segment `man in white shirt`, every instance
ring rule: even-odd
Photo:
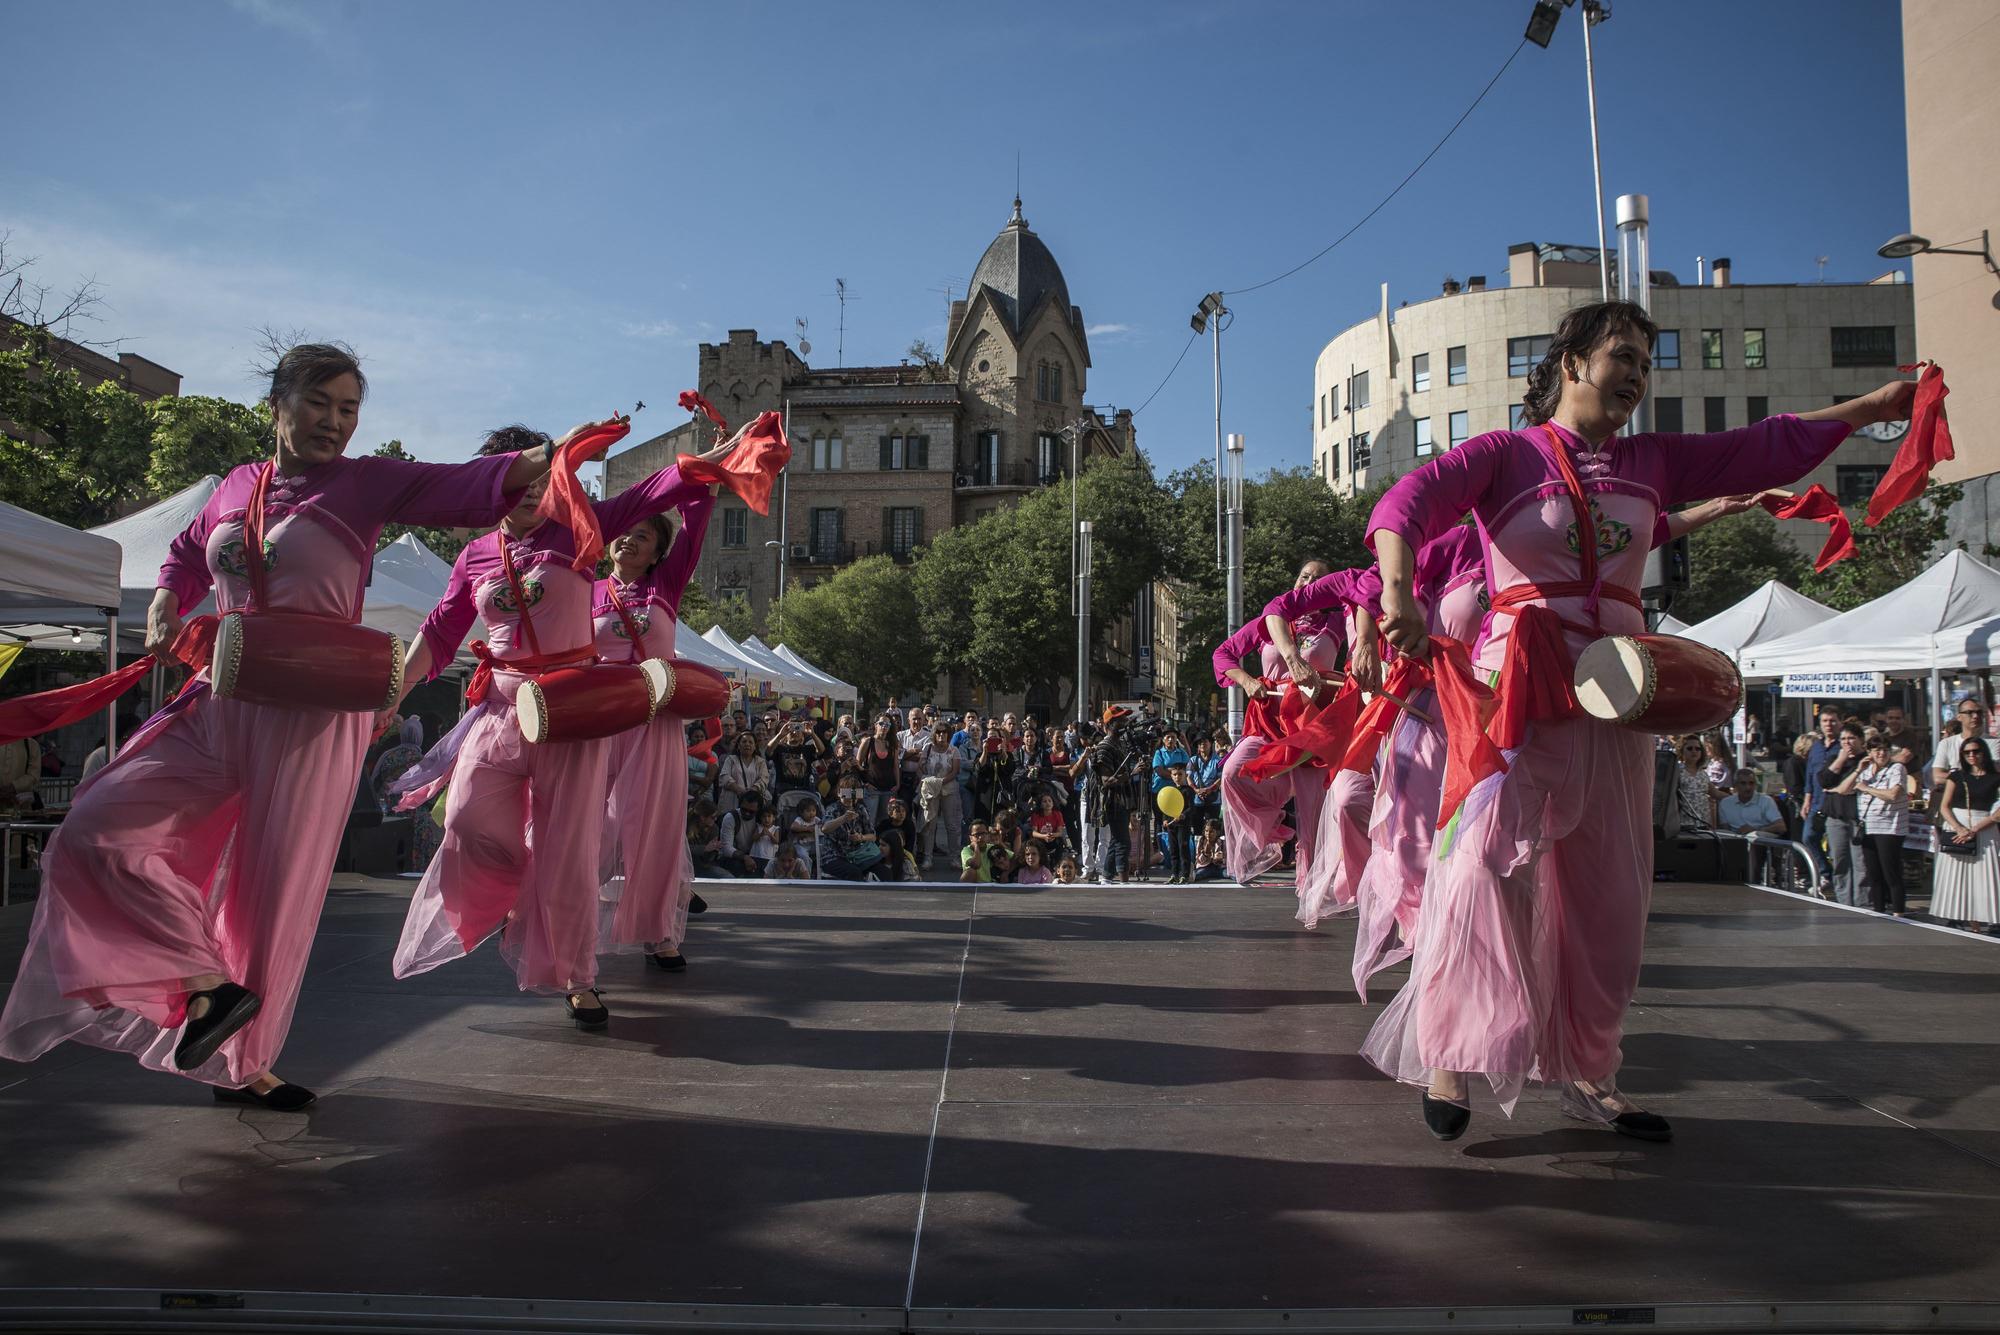
[[[1761,846],[1761,836],[1783,837],[1787,831],[1785,821],[1773,798],[1758,790],[1758,771],[1746,768],[1735,773],[1731,794],[1720,800],[1717,809],[1718,829],[1744,836],[1748,842],[1748,872],[1751,880],[1756,880],[1767,850]]]
[[[1976,698],[1966,698],[1956,705],[1956,717],[1960,727],[1958,732],[1943,739],[1939,743],[1930,768],[1931,787],[1940,790],[1951,771],[1959,767],[1960,752],[1967,738],[1987,736],[1986,711]]]

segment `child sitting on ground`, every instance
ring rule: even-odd
[[[767,875],[774,879],[789,880],[812,880],[811,869],[799,854],[798,845],[789,839],[778,845]]]
[[[1031,842],[1024,847],[1021,864],[1015,878],[1015,883],[1021,885],[1042,885],[1052,883],[1054,878],[1043,862],[1043,852],[1039,845]]]
[[[1196,868],[1193,877],[1194,882],[1213,882],[1227,879],[1222,826],[1216,819],[1207,819],[1195,851]]]

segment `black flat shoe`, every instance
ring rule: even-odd
[[[1604,1125],[1625,1136],[1656,1143],[1670,1142],[1673,1138],[1670,1123],[1659,1115],[1643,1111],[1615,1112],[1601,1097],[1583,1090],[1573,1084],[1565,1084],[1560,1091],[1559,1106],[1561,1112],[1572,1119]]]
[[[659,953],[649,953],[647,957],[651,965],[667,972],[685,972],[689,965],[683,954],[666,955]]]
[[[1640,1111],[1621,1114],[1611,1120],[1610,1125],[1617,1133],[1641,1140],[1659,1143],[1671,1142],[1674,1137],[1668,1120],[1654,1113]]]
[[[194,1070],[213,1057],[222,1044],[257,1015],[261,1007],[261,1000],[257,995],[236,984],[226,982],[207,990],[191,994],[188,999],[190,1007],[197,998],[207,998],[210,1006],[201,1017],[186,1021],[173,1060],[178,1070]]]
[[[213,1096],[216,1103],[252,1105],[278,1112],[290,1113],[303,1111],[316,1101],[315,1092],[290,1083],[281,1083],[270,1090],[260,1093],[249,1087],[237,1088],[213,1087]]]
[[[1462,1136],[1469,1125],[1472,1113],[1469,1107],[1448,1100],[1432,1097],[1427,1091],[1422,1094],[1422,1109],[1426,1125],[1431,1134],[1440,1141],[1452,1141]]]
[[[699,894],[695,894],[691,896],[687,912],[693,914],[705,913],[708,909],[706,902]]]
[[[592,1030],[599,1030],[608,1026],[610,1012],[601,1002],[597,1007],[587,1008],[579,1008],[571,996],[565,996],[564,1002],[566,1013],[575,1023],[579,1029]],[[599,996],[595,989],[590,989],[588,994],[594,997]]]

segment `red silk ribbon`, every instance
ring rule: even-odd
[[[581,464],[627,435],[630,430],[630,419],[619,418],[587,429],[554,454],[546,490],[536,510],[537,517],[562,523],[573,533],[576,550],[571,569],[581,572],[595,567],[604,550],[604,539],[589,497],[576,473]]]
[[[706,398],[694,390],[685,390],[680,393],[678,398],[679,406],[686,411],[704,416],[716,426],[717,430],[727,432],[728,423]]]
[[[1813,484],[1804,492],[1788,498],[1774,496],[1762,498],[1759,503],[1775,518],[1808,520],[1828,524],[1829,532],[1822,549],[1815,561],[1815,572],[1821,572],[1853,553],[1855,548],[1850,521],[1835,497],[1818,484]]]
[[[1310,703],[1304,693],[1293,686],[1286,690],[1280,705],[1280,718],[1286,730],[1242,769],[1251,779],[1260,781],[1281,775],[1307,763],[1324,769],[1344,753],[1362,706],[1360,687],[1350,675],[1329,702],[1316,706]]]
[[[1422,663],[1409,655],[1398,655],[1390,661],[1383,686],[1384,693],[1377,694],[1361,712],[1345,753],[1336,768],[1365,773],[1372,768],[1375,758],[1388,737],[1401,710],[1400,701],[1406,701],[1431,682],[1431,671]]]
[[[46,733],[80,721],[104,709],[143,679],[161,659],[149,654],[110,673],[72,685],[0,702],[0,745]],[[185,622],[169,653],[196,672],[208,664],[219,618],[208,614]]]
[[[1898,507],[1922,494],[1928,486],[1932,470],[1939,463],[1956,457],[1943,401],[1950,392],[1944,382],[1940,367],[1933,361],[1901,368],[1904,372],[1920,369],[1908,430],[1891,465],[1870,496],[1865,522],[1870,528],[1877,525]]]
[[[1466,646],[1450,637],[1431,636],[1432,671],[1437,700],[1447,738],[1447,765],[1437,824],[1439,830],[1448,824],[1474,786],[1490,775],[1507,771],[1505,758],[1486,733],[1498,703],[1493,691],[1475,678]]]
[[[782,415],[772,410],[760,414],[744,431],[735,447],[718,460],[683,456],[679,465],[684,478],[725,485],[759,515],[768,515],[775,477],[788,465],[792,451],[784,432]]]

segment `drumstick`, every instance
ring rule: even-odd
[[[1415,707],[1406,700],[1386,690],[1378,690],[1372,693],[1388,698],[1401,709],[1427,724],[1435,726],[1437,720],[1426,712]],[[1335,677],[1345,680],[1349,674],[1339,670],[1321,670],[1322,679]],[[1314,699],[1316,692],[1306,692],[1309,699]]]

